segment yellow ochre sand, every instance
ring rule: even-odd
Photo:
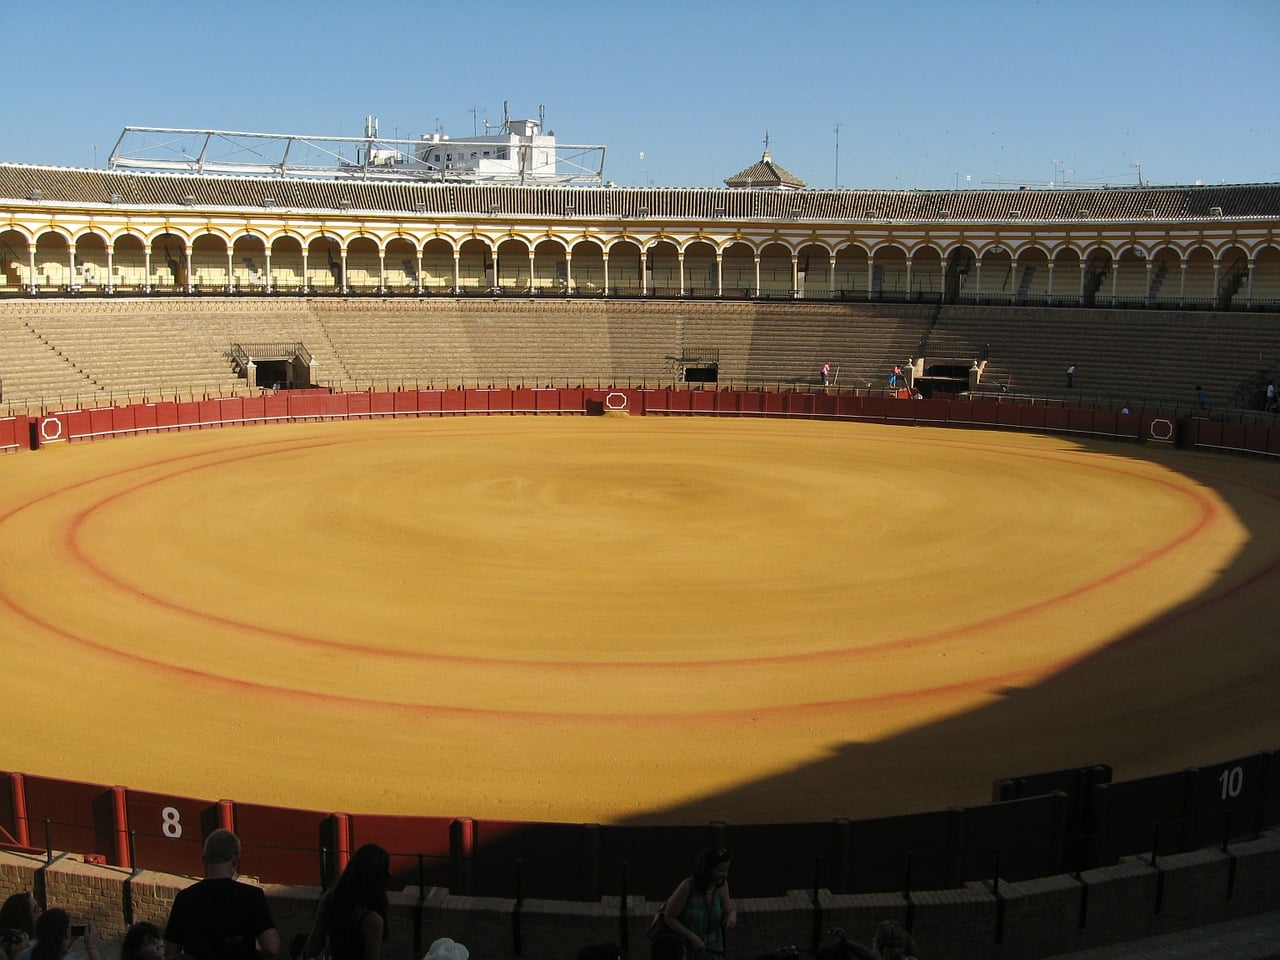
[[[496,417],[232,428],[56,447],[0,461],[0,698],[9,722],[0,768],[189,796],[356,812],[609,822],[812,820],[889,814],[987,801],[993,779],[1105,761],[1124,779],[1280,747],[1280,502],[1275,465],[1253,460],[1024,435],[798,421],[712,419]]]

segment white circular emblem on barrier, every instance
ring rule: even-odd
[[[1164,441],[1172,440],[1174,431],[1172,422],[1167,419],[1160,418],[1151,420],[1149,429],[1151,438],[1155,440]]]
[[[623,411],[627,410],[628,402],[626,395],[620,392],[612,392],[607,394],[604,400],[604,408],[611,411]]]
[[[43,441],[54,441],[61,438],[63,427],[62,421],[54,417],[46,417],[41,420],[40,425],[40,436]]]

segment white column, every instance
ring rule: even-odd
[[[1048,280],[1047,299],[1051,302],[1053,298],[1054,288],[1054,267],[1055,265],[1053,260],[1047,260]]]
[[[758,299],[761,295],[760,257],[757,253],[754,257],[754,297]]]
[[[227,265],[228,269],[227,286],[227,292],[230,293],[234,291],[234,251],[233,246],[229,245],[227,249]]]
[[[1185,307],[1185,289],[1188,264],[1184,257],[1180,263],[1180,280],[1179,303],[1179,307]]]
[[[379,293],[386,293],[385,267],[385,251],[380,248],[378,252],[379,268]]]
[[[869,256],[867,264],[867,286],[868,288],[866,298],[869,302],[872,298],[873,294],[874,262],[874,258]]]
[[[106,288],[108,293],[114,293],[114,260],[113,256],[114,248],[114,243],[108,243],[106,247],[107,263],[107,275]]]
[[[1154,260],[1149,257],[1146,262],[1146,277],[1145,284],[1144,305],[1149,306],[1151,302],[1151,294]]]
[[[906,267],[906,295],[909,302],[911,299],[911,288],[913,261],[913,258],[907,257],[905,261]]]
[[[529,249],[529,292],[532,293],[536,291],[535,262],[535,252],[533,248]]]
[[[266,247],[264,253],[265,267],[263,293],[269,293],[273,290],[272,279],[271,252],[271,247]]]
[[[304,244],[301,248],[302,268],[302,287],[305,294],[309,289],[308,258],[308,247]]]
[[[834,255],[828,254],[828,293],[830,299],[834,299],[835,285],[834,268],[836,260]]]
[[[340,248],[339,277],[339,284],[340,292],[344,294],[348,292],[347,277],[347,251],[345,247]]]
[[[416,250],[416,293],[421,296],[423,287],[422,282],[423,271],[422,256],[422,251],[419,246]]]
[[[571,295],[573,291],[572,270],[572,256],[571,251],[566,250],[566,254],[565,291],[566,295]]]
[[[791,277],[792,281],[791,285],[792,295],[792,299],[800,297],[802,293],[799,289],[798,255],[793,253],[791,259]]]
[[[678,272],[678,278],[679,296],[683,297],[685,293],[684,255],[682,250],[677,250]]]
[[[36,271],[36,253],[34,243],[29,248],[29,262],[30,292],[35,293],[38,286],[38,281]]]
[[[723,299],[723,256],[722,252],[717,251],[716,256],[717,288],[717,298]]]
[[[456,296],[460,291],[460,250],[455,248],[453,252],[453,291]]]

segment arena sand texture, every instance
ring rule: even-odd
[[[688,822],[863,817],[986,802],[993,779],[1103,762],[1124,779],[1229,759],[1280,745],[1280,471],[1259,460],[1006,433],[831,423],[712,419],[495,417],[235,428],[53,447],[0,462],[0,626],[6,665],[0,685],[8,727],[0,768],[209,799],[225,798],[323,810],[599,822]]]

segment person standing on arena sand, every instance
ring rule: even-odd
[[[712,846],[703,850],[696,859],[692,874],[681,882],[668,899],[664,908],[663,916],[668,928],[687,942],[690,947],[687,955],[690,960],[722,960],[725,956],[725,929],[736,925],[736,911],[732,903],[727,883],[730,861],[728,852],[724,847]]]
[[[321,897],[311,933],[303,949],[303,958],[326,956],[333,960],[379,960],[382,942],[387,936],[388,899],[386,889],[390,874],[390,857],[385,849],[375,844],[365,844],[355,852],[335,886]]]
[[[165,932],[166,956],[172,958],[182,952],[197,960],[271,960],[281,954],[281,942],[264,893],[259,887],[236,881],[241,849],[235,833],[225,829],[216,829],[206,839],[202,856],[206,869],[206,878],[179,892],[173,902]]]

